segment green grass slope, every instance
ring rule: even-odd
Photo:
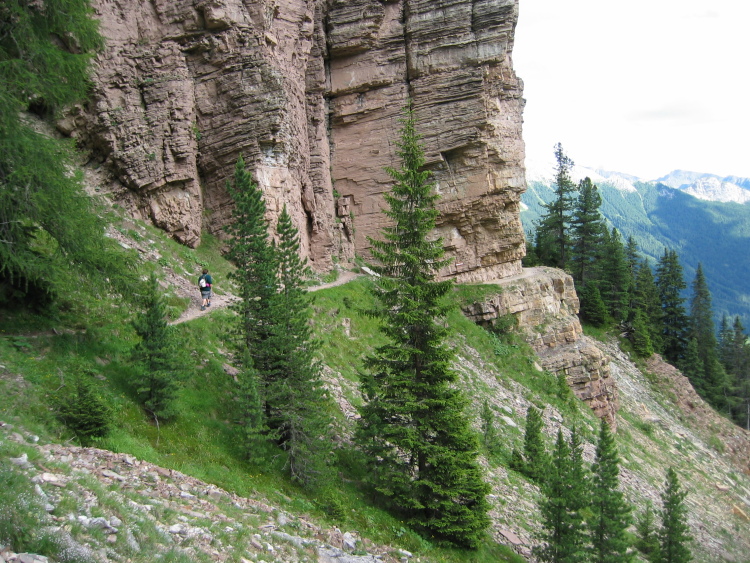
[[[357,387],[363,357],[382,341],[374,320],[363,313],[372,300],[367,277],[314,293],[314,330],[321,342],[326,384],[339,407],[333,415],[338,437],[334,465],[337,476],[335,490],[317,494],[302,490],[288,479],[284,453],[271,446],[256,459],[246,459],[237,444],[241,431],[233,408],[235,387],[228,330],[232,322],[232,311],[218,307],[177,326],[192,361],[181,379],[177,418],[157,427],[136,403],[130,380],[133,374],[129,355],[136,338],[129,323],[135,312],[115,297],[95,299],[82,288],[79,300],[53,318],[3,311],[0,352],[0,444],[0,529],[18,530],[15,546],[66,560],[59,545],[44,530],[61,525],[79,548],[114,560],[147,561],[269,561],[314,561],[319,544],[280,545],[285,535],[326,542],[339,530],[351,532],[358,540],[354,553],[381,554],[385,562],[401,560],[404,550],[421,562],[522,561],[528,553],[539,528],[538,487],[507,467],[512,450],[522,445],[525,412],[531,404],[542,407],[550,445],[558,427],[579,427],[586,442],[586,459],[592,461],[597,420],[557,377],[538,369],[532,350],[516,334],[496,337],[463,317],[459,307],[500,290],[494,286],[460,286],[453,293],[454,306],[447,319],[453,330],[451,341],[462,386],[471,401],[469,411],[478,429],[485,400],[493,413],[499,442],[483,452],[482,463],[491,487],[492,525],[480,550],[469,552],[436,545],[404,527],[397,517],[384,511],[361,484],[365,466],[349,442],[361,399]],[[745,521],[731,510],[750,496],[750,481],[732,455],[734,434],[743,432],[718,417],[693,419],[668,384],[639,370],[614,346],[621,404],[619,442],[623,459],[624,490],[636,507],[657,499],[667,465],[676,465],[690,494],[690,525],[698,540],[693,547],[697,561],[740,560],[750,547]],[[226,275],[232,269],[217,252],[218,242],[211,240],[195,251],[180,247],[145,225],[117,218],[112,234],[141,255],[143,275],[155,271],[162,281],[175,319],[196,308],[195,272],[205,264],[216,274],[218,292],[232,293]],[[88,378],[113,409],[116,421],[108,435],[91,443],[104,452],[75,448],[76,437],[57,419],[51,409],[61,385],[76,374]],[[117,535],[82,526],[78,518],[92,499],[98,499],[86,517],[116,517],[124,523]],[[63,488],[36,480],[55,502],[49,515],[34,499],[30,475],[59,474]],[[144,469],[143,477],[132,477],[124,456],[132,456]],[[76,457],[90,457],[89,474],[76,471]],[[220,502],[204,492],[218,486],[230,495]],[[124,479],[97,479],[103,468],[111,468]],[[204,531],[195,535],[167,532],[176,526]],[[8,461],[26,455],[32,468],[24,469]],[[151,504],[150,519],[133,507]],[[163,496],[153,491],[159,481]],[[136,551],[128,535],[141,547]]]

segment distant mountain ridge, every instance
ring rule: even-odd
[[[697,264],[702,263],[713,298],[714,311],[718,319],[724,313],[741,316],[745,327],[750,325],[750,211],[750,179],[684,171],[675,171],[657,180],[644,181],[630,174],[573,166],[572,175],[576,182],[588,175],[598,187],[603,200],[601,211],[611,226],[617,227],[625,239],[633,235],[643,254],[655,263],[667,247],[678,252],[688,285],[692,282]],[[522,197],[523,208],[521,218],[527,233],[534,229],[534,224],[544,212],[543,204],[553,200],[553,163],[539,165],[527,161],[527,190]]]

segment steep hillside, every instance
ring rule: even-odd
[[[538,487],[506,467],[512,448],[522,445],[524,417],[530,404],[544,408],[545,431],[550,441],[561,425],[565,433],[575,423],[584,436],[586,461],[593,459],[597,420],[591,408],[568,391],[517,334],[498,339],[466,317],[459,308],[482,303],[519,303],[512,297],[528,291],[518,279],[504,285],[459,286],[455,293],[456,308],[448,315],[461,383],[472,401],[471,410],[478,428],[483,401],[489,401],[500,440],[499,449],[481,459],[492,488],[490,542],[477,553],[440,548],[400,525],[398,519],[377,508],[361,486],[361,466],[351,451],[350,438],[360,398],[356,385],[362,357],[380,341],[373,320],[360,312],[370,299],[366,275],[352,281],[315,292],[314,326],[323,346],[327,385],[337,404],[337,488],[334,496],[311,496],[288,481],[281,450],[262,466],[242,458],[236,446],[238,428],[233,413],[233,361],[225,340],[231,314],[224,309],[212,310],[179,325],[195,364],[195,373],[184,381],[177,420],[156,428],[136,405],[127,380],[130,312],[107,300],[88,305],[88,316],[77,321],[10,318],[0,342],[0,394],[7,399],[0,404],[0,477],[11,498],[0,493],[0,504],[25,499],[25,530],[44,530],[53,540],[28,544],[55,555],[55,561],[316,561],[366,562],[378,560],[453,561],[520,561],[512,552],[528,559],[539,526]],[[629,499],[640,509],[648,499],[657,503],[667,466],[675,467],[687,491],[696,561],[743,561],[750,546],[746,515],[750,510],[750,436],[708,409],[680,375],[654,357],[647,365],[635,366],[613,341],[586,340],[611,358],[607,371],[619,403],[617,438],[623,461],[623,486]],[[175,318],[197,306],[193,277],[197,261],[207,263],[217,275],[217,291],[228,300],[227,268],[218,254],[197,253],[161,239],[158,231],[128,221],[112,233],[148,260],[166,282]],[[76,369],[93,379],[118,412],[114,430],[96,445],[104,450],[76,448],[70,444],[71,435],[49,412],[50,399],[61,384]],[[552,345],[570,339],[568,306],[553,308],[539,321],[531,309],[520,310],[541,334],[558,334],[560,339],[541,338]],[[553,306],[554,297],[540,295],[540,307]],[[551,270],[549,286],[564,291]],[[7,523],[9,513],[0,511],[0,525]]]
[[[603,200],[601,212],[611,225],[617,227],[625,238],[633,235],[641,251],[655,263],[667,247],[678,252],[688,285],[693,280],[698,262],[702,264],[713,298],[714,311],[718,320],[724,314],[741,316],[746,326],[750,320],[750,257],[746,250],[750,241],[750,205],[701,200],[682,191],[659,184],[637,182],[625,185],[622,181],[614,182],[609,179],[593,175],[592,179],[598,186]],[[526,209],[520,214],[525,228],[528,232],[544,211],[542,205],[553,197],[549,178],[529,181],[528,191],[521,197]],[[579,176],[592,173],[585,169],[576,171]]]

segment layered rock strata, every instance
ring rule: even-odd
[[[219,233],[231,219],[231,203],[225,187],[241,154],[266,195],[271,223],[286,204],[301,234],[303,250],[317,269],[326,269],[334,255],[345,259],[368,251],[370,236],[377,236],[386,219],[381,211],[390,180],[383,167],[394,164],[401,108],[412,98],[426,149],[428,166],[442,196],[437,231],[454,263],[443,273],[468,282],[518,274],[524,247],[518,200],[524,187],[521,84],[512,68],[513,33],[517,17],[517,0],[155,0],[92,0],[108,45],[96,61],[93,99],[60,122],[60,130],[91,150],[92,164],[110,176],[97,188],[110,194],[135,215],[150,220],[187,245],[198,245],[203,232]]]
[[[606,419],[611,425],[616,426],[616,414],[619,407],[615,382],[610,373],[608,357],[584,335],[577,316],[579,305],[572,278],[560,270],[540,267],[524,269],[521,274],[495,281],[502,289],[498,294],[464,308],[464,314],[479,324],[487,325],[506,315],[513,315],[519,328],[538,355],[543,368],[555,374],[564,374],[568,383],[578,398],[586,402],[599,417]]]

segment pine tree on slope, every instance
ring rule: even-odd
[[[576,508],[580,502],[580,498],[572,498],[578,491],[571,484],[572,464],[571,451],[560,429],[559,431],[547,478],[542,488],[543,496],[540,506],[542,521],[542,530],[539,536],[542,544],[533,550],[539,560],[550,563],[578,563],[585,560],[585,532],[582,515]]]
[[[241,155],[236,162],[232,183],[227,182],[227,190],[234,202],[232,221],[225,229],[231,236],[227,258],[238,267],[228,275],[237,285],[238,299],[232,306],[237,315],[238,323],[235,332],[236,357],[241,360],[241,369],[238,375],[238,399],[239,417],[245,429],[245,441],[243,448],[248,457],[256,458],[259,444],[266,429],[266,421],[270,408],[265,399],[273,358],[272,339],[277,307],[277,261],[274,247],[268,235],[269,227],[265,217],[266,208],[262,192],[246,169]],[[259,403],[262,409],[261,413],[257,412]]]
[[[572,234],[572,242],[570,256],[571,268],[577,287],[584,287],[589,280],[596,278],[596,267],[597,261],[601,254],[606,227],[600,211],[602,201],[597,186],[593,184],[590,178],[586,177],[578,184],[578,197],[575,204],[570,222]]]
[[[619,488],[619,459],[614,438],[607,423],[602,419],[600,423],[600,430],[595,461],[592,470],[593,475],[591,495],[593,516],[589,524],[589,529],[592,547],[591,554],[591,561],[597,563],[631,562],[633,558],[629,551],[630,543],[628,539],[627,529],[631,522],[631,509]]]
[[[167,323],[166,308],[156,277],[152,274],[149,281],[145,298],[145,310],[136,317],[133,322],[134,329],[140,340],[133,351],[133,355],[137,368],[135,380],[136,391],[141,402],[147,411],[157,420],[165,420],[175,416],[174,403],[179,387],[179,381],[188,364],[181,351],[181,347],[174,328]]]
[[[564,154],[562,146],[559,142],[555,147],[556,166],[554,191],[555,199],[544,206],[546,210],[537,228],[537,246],[536,253],[542,264],[548,265],[564,269],[569,259],[570,240],[569,225],[575,202],[574,195],[576,191],[576,186],[569,175],[574,164],[572,160]]]
[[[728,409],[728,379],[724,370],[719,361],[718,346],[715,334],[711,296],[700,262],[696,271],[696,275],[692,285],[693,294],[690,303],[690,329],[689,336],[696,341],[698,354],[703,374],[702,388],[698,390],[711,404],[720,409]]]
[[[524,463],[522,472],[530,479],[539,485],[543,483],[548,474],[550,461],[545,445],[543,431],[543,421],[541,411],[533,406],[530,405],[527,410],[523,457]]]
[[[636,541],[635,546],[644,556],[647,561],[654,563],[658,561],[660,547],[655,524],[655,516],[652,503],[649,500],[645,509],[640,515],[636,522]]]
[[[688,319],[684,307],[684,300],[681,293],[686,287],[683,277],[683,272],[676,252],[666,249],[657,266],[657,280],[656,285],[659,293],[661,308],[661,326],[662,348],[665,358],[675,365],[684,354],[686,345],[686,333],[688,325]]]
[[[681,489],[677,475],[673,468],[669,468],[666,475],[665,488],[662,494],[661,528],[659,532],[660,550],[659,563],[689,563],[692,559],[692,555],[687,544],[692,540],[687,523],[687,510],[684,503],[687,493]]]
[[[361,386],[366,403],[361,409],[362,416],[357,432],[357,440],[373,464],[370,481],[408,520],[411,525],[441,539],[465,546],[477,547],[488,524],[486,495],[488,491],[477,462],[478,440],[464,412],[467,402],[454,386],[456,375],[449,365],[454,355],[446,344],[447,330],[439,319],[447,312],[443,301],[452,284],[448,281],[434,281],[438,270],[444,265],[442,240],[429,240],[437,215],[435,204],[437,198],[427,172],[422,171],[425,157],[416,131],[413,111],[409,105],[405,111],[398,152],[401,168],[386,170],[395,182],[391,191],[385,198],[389,208],[384,212],[394,224],[383,229],[384,240],[371,240],[373,256],[380,262],[376,269],[381,275],[374,290],[378,306],[371,314],[382,321],[382,331],[389,341],[366,360]]]
[[[275,297],[277,315],[270,340],[273,358],[269,369],[266,399],[269,406],[269,426],[277,432],[283,446],[289,452],[289,465],[292,477],[306,485],[321,486],[326,478],[326,465],[331,455],[329,430],[330,412],[327,394],[323,386],[320,365],[315,356],[319,343],[313,339],[309,320],[311,316],[310,298],[302,283],[310,270],[299,254],[299,236],[285,205],[277,223],[277,255],[279,290]]]

